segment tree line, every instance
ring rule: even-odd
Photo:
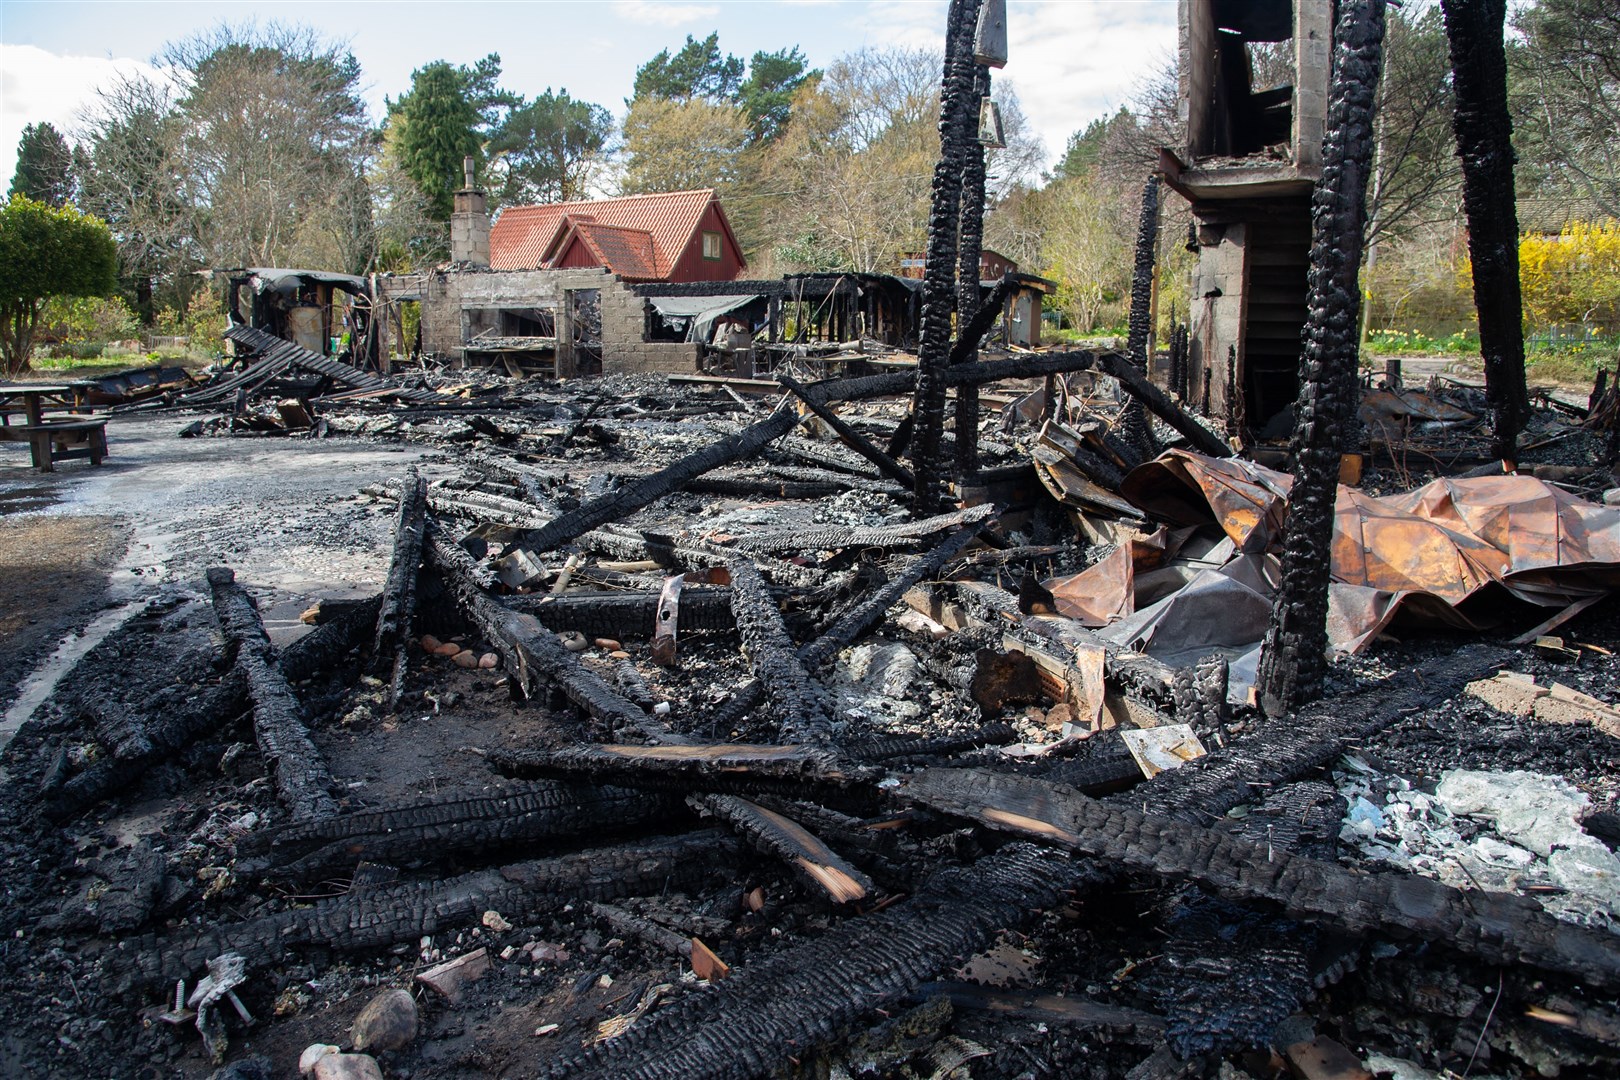
[[[470,65],[427,63],[375,121],[361,100],[362,70],[350,51],[303,27],[223,26],[167,46],[157,59],[164,78],[125,77],[103,88],[68,139],[45,123],[24,132],[13,188],[50,205],[70,204],[107,222],[116,240],[121,287],[143,323],[188,305],[201,267],[297,264],[357,273],[429,266],[446,257],[446,224],[467,156],[494,206],[704,187],[718,189],[755,274],[809,270],[893,271],[902,252],[922,250],[938,136],[940,55],[927,49],[861,49],[814,70],[796,45],[743,58],[723,51],[717,32],[661,51],[639,67],[620,123],[608,108],[551,88],[529,99],[505,87],[497,53]],[[1620,213],[1620,7],[1607,0],[1542,0],[1516,10],[1509,49],[1522,226],[1533,236],[1572,228],[1571,237],[1528,261],[1549,292],[1570,274],[1583,274],[1583,317],[1620,331],[1620,267],[1603,270],[1616,245],[1602,223]],[[1009,145],[991,150],[985,245],[1059,283],[1058,299],[1070,323],[1084,332],[1121,324],[1128,295],[1138,192],[1161,146],[1179,146],[1173,63],[1142,82],[1128,105],[1077,130],[1050,172],[1009,87],[997,87]],[[1373,325],[1466,325],[1470,308],[1445,33],[1433,4],[1390,9],[1386,72],[1379,93],[1366,275]],[[1161,314],[1186,311],[1190,263],[1185,209],[1170,198],[1161,232]],[[1292,78],[1287,49],[1254,47],[1256,86]]]

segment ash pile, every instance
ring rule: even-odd
[[[813,382],[782,371],[782,396],[762,399],[643,377],[568,384],[502,381],[474,402],[322,403],[324,434],[430,445],[424,465],[368,492],[396,509],[395,551],[379,596],[312,607],[305,635],[272,647],[257,611],[251,565],[166,590],[88,655],[6,751],[6,1004],[14,1052],[51,1075],[402,1077],[484,1076],[1610,1076],[1620,1055],[1620,906],[1614,584],[1619,536],[1603,467],[1559,473],[1469,477],[1421,470],[1413,455],[1368,450],[1360,488],[1342,488],[1336,527],[1329,694],[1275,720],[1255,708],[1253,662],[1274,588],[1290,483],[1104,352],[1015,355],[948,370],[980,387],[979,469],[942,513],[914,518],[906,449],[911,372]],[[1545,454],[1602,459],[1602,435],[1543,411]]]

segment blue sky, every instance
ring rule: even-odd
[[[717,29],[722,49],[741,56],[798,45],[817,67],[861,46],[941,46],[945,0],[522,0],[463,2],[411,0],[345,0],[320,2],[240,0],[227,6],[232,19],[305,23],[330,38],[346,41],[361,64],[374,117],[380,117],[385,96],[397,96],[409,86],[410,71],[437,58],[467,64],[493,51],[502,56],[505,85],[525,95],[560,87],[622,115],[636,68],[660,50]],[[225,6],[214,0],[131,1],[91,3],[0,0],[0,183],[9,183],[22,126],[46,120],[70,132],[78,111],[99,84],[121,70],[139,70],[169,41],[218,24]],[[1013,85],[1050,156],[1057,154],[1072,131],[1129,99],[1140,79],[1160,67],[1175,48],[1176,0],[1013,0],[1009,4],[1010,62],[1001,76]]]

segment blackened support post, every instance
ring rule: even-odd
[[[980,0],[952,0],[949,8],[942,84],[941,155],[934,174],[924,281],[922,325],[917,378],[912,409],[915,426],[911,449],[915,485],[912,514],[920,519],[937,513],[944,499],[944,464],[942,456],[946,388],[943,376],[950,352],[952,320],[956,299],[955,286],[962,179],[969,151],[974,148],[976,118],[970,115],[974,67],[971,44]]]
[[[965,329],[980,307],[982,242],[986,176],[985,147],[975,139],[966,151],[966,168],[962,176],[957,283],[957,314],[960,338],[965,338]],[[976,384],[957,386],[955,408],[955,444],[956,474],[961,482],[968,483],[978,472],[979,391]],[[987,66],[978,63],[974,70],[974,78],[968,109],[971,117],[978,118],[990,88],[990,72]],[[975,339],[967,361],[977,361],[977,343]]]
[[[1354,414],[1358,363],[1359,268],[1366,220],[1366,198],[1373,146],[1373,107],[1382,64],[1385,23],[1385,0],[1344,0],[1335,32],[1334,62],[1321,176],[1313,195],[1308,308],[1291,454],[1294,477],[1286,525],[1281,586],[1273,606],[1257,679],[1263,709],[1273,717],[1320,697],[1326,672],[1327,612],[1335,502],[1343,439]]]
[[[1529,408],[1525,369],[1511,121],[1508,109],[1504,33],[1506,0],[1441,0],[1450,49],[1455,89],[1454,135],[1463,173],[1463,191],[1488,402],[1493,413],[1494,453],[1510,470],[1516,465],[1518,436]]]

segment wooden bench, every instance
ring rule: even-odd
[[[33,466],[45,472],[54,471],[54,461],[87,456],[93,466],[99,466],[107,454],[106,419],[96,420],[48,421],[37,424],[0,426],[0,440],[30,443]]]

